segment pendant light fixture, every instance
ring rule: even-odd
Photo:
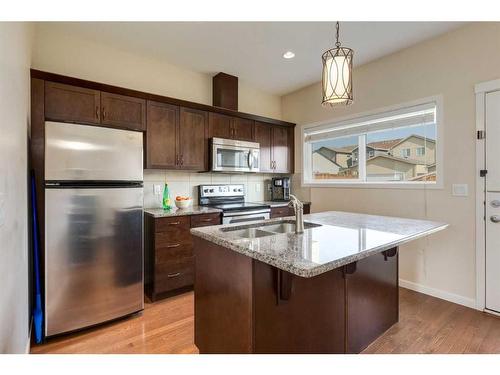
[[[323,97],[322,104],[331,106],[344,105],[348,105],[352,103],[353,99],[352,77],[353,55],[353,50],[346,47],[341,47],[339,40],[339,21],[336,24],[336,39],[335,48],[328,50],[322,54],[322,60],[323,64],[322,85]]]

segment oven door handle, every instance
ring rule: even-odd
[[[229,211],[224,212],[223,215],[225,217],[246,216],[253,215],[270,213],[270,209],[261,209],[263,210],[243,211],[237,211],[233,212]]]

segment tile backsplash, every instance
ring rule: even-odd
[[[177,171],[157,170],[150,170],[146,169],[144,172],[144,207],[147,208],[161,207],[163,188],[164,184],[168,183],[172,200],[178,195],[187,195],[192,197],[194,205],[198,204],[198,185],[211,184],[227,184],[232,183],[245,185],[245,199],[248,201],[261,201],[270,199],[270,195],[268,191],[268,185],[273,175],[269,174],[236,174],[214,173],[210,172],[204,173],[194,173]],[[161,194],[154,194],[154,185],[161,185]]]

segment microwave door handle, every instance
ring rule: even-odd
[[[247,162],[249,169],[253,169],[253,154],[251,150],[248,153],[248,158]]]

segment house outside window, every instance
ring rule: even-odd
[[[416,156],[419,157],[425,156],[425,147],[418,147],[416,150]]]
[[[304,149],[303,160],[304,164],[303,184],[316,186],[345,185],[372,187],[381,187],[391,185],[406,187],[425,185],[434,185],[438,187],[439,173],[442,169],[438,145],[439,116],[438,116],[440,100],[436,100],[405,106],[391,110],[378,112],[372,115],[355,118],[336,123],[307,126],[303,128]]]
[[[409,148],[404,148],[400,151],[401,153],[401,157],[404,158],[409,158],[411,154],[411,149]]]

